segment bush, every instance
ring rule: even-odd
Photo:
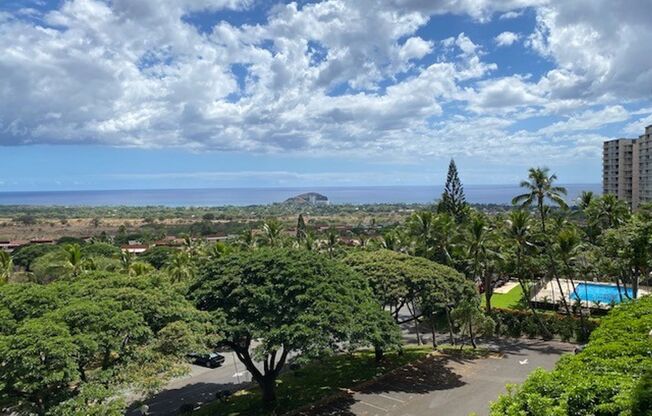
[[[649,367],[639,381],[633,393],[632,416],[652,416],[652,367]]]
[[[630,415],[634,416],[651,415],[652,385],[649,331],[652,326],[652,297],[647,296],[636,301],[622,304],[613,308],[592,333],[585,349],[578,354],[564,356],[553,371],[537,370],[531,374],[522,386],[509,388],[507,394],[502,396],[491,407],[491,416],[542,415]],[[556,331],[566,335],[579,332],[578,321],[571,318],[556,318]],[[595,322],[589,321],[589,329],[594,328]]]
[[[514,337],[519,337],[524,335],[531,338],[545,338],[551,336],[558,336],[564,341],[568,341],[575,340],[579,342],[586,341],[582,334],[580,318],[564,316],[554,313],[541,313],[539,316],[549,333],[548,335],[542,330],[534,315],[529,311],[493,308],[492,311],[492,317],[497,324],[495,332],[499,335]],[[598,325],[598,321],[593,319],[586,319],[587,331],[589,335]]]

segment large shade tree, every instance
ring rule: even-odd
[[[418,327],[419,320],[426,318],[430,324],[434,334],[434,318],[437,313],[448,311],[448,305],[457,303],[463,299],[477,296],[473,284],[457,271],[451,268],[420,257],[412,256],[388,250],[378,250],[374,251],[356,251],[347,256],[343,261],[367,279],[375,296],[382,308],[388,310],[397,323],[402,324],[412,321],[415,326],[418,342],[421,342]],[[407,311],[410,317],[406,319],[401,317],[401,311]]]
[[[43,414],[99,414],[94,409],[101,408],[105,415],[123,414],[124,403],[119,405],[117,393],[127,387],[140,391],[152,388],[152,379],[160,388],[189,349],[201,348],[201,339],[210,339],[208,314],[199,311],[180,293],[175,291],[165,280],[155,276],[142,276],[138,278],[114,274],[93,272],[76,277],[66,277],[47,285],[12,283],[0,286],[0,364],[0,402],[19,412]],[[181,327],[187,329],[182,338],[170,329]],[[174,333],[174,343],[166,341]],[[101,398],[92,392],[102,392]],[[109,407],[113,413],[105,413]]]
[[[259,385],[265,405],[272,406],[276,399],[276,380],[291,354],[307,357],[315,357],[343,346],[353,348],[368,344],[383,349],[398,345],[398,330],[387,313],[381,310],[373,296],[366,281],[351,269],[324,256],[304,250],[263,248],[259,250],[243,252],[206,263],[200,271],[197,282],[191,287],[189,295],[201,310],[210,311],[216,320],[222,322],[220,328],[224,343],[232,349]],[[255,365],[257,361],[262,363],[262,369]],[[385,333],[378,333],[379,327]]]

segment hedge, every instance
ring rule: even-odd
[[[652,325],[652,297],[648,296],[635,301],[625,303],[613,308],[591,335],[589,342],[583,351],[575,355],[571,354],[563,356],[552,371],[535,370],[521,386],[508,386],[508,393],[500,397],[491,407],[491,416],[562,416],[566,415],[637,416],[652,414],[649,389],[650,383],[648,370],[652,365],[652,342],[649,335]]]
[[[496,327],[495,331],[497,335],[516,337],[526,336],[532,338],[549,338],[550,335],[559,337],[564,341],[572,341],[585,342],[587,337],[598,325],[600,321],[593,319],[586,319],[587,333],[584,337],[581,328],[581,320],[577,317],[571,317],[554,313],[545,312],[538,315],[544,324],[549,333],[544,332],[531,311],[494,308],[492,310],[492,317],[496,323]]]

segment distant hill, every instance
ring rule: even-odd
[[[306,204],[315,205],[328,204],[329,202],[328,198],[324,195],[314,192],[307,192],[309,193],[304,193],[287,199],[284,203],[291,204]]]

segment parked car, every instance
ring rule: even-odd
[[[585,343],[574,348],[574,353],[577,354],[581,352],[585,349],[586,345]]]
[[[188,359],[194,364],[205,367],[210,368],[214,368],[218,367],[225,361],[225,357],[221,354],[214,352],[209,353],[194,353],[188,354]]]

